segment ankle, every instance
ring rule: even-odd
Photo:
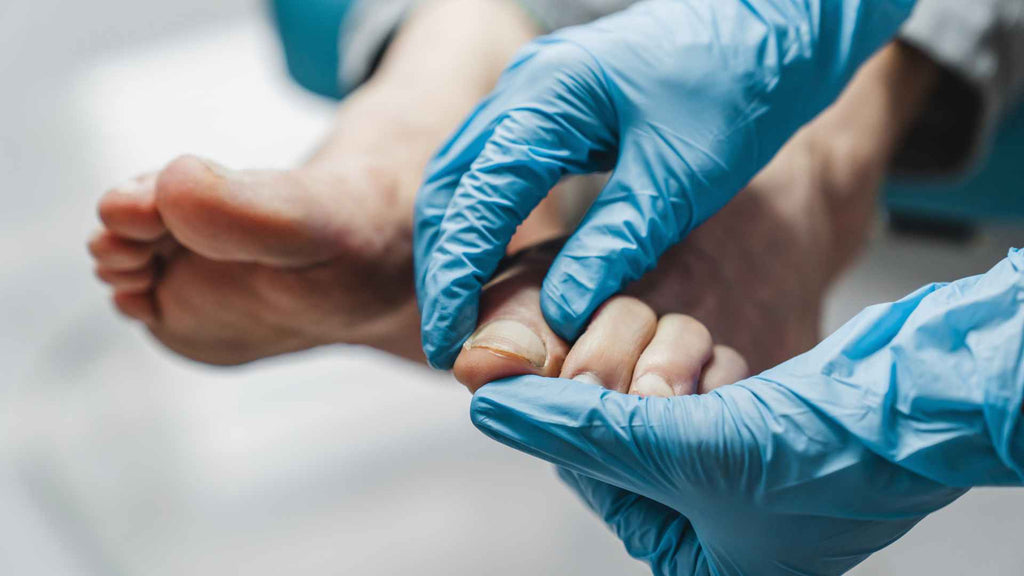
[[[541,31],[519,4],[511,0],[435,0],[428,3],[422,3],[411,13],[385,54],[374,80],[390,83],[429,98],[435,91],[449,96],[453,88],[474,92],[470,106],[492,89],[501,73],[518,50]]]
[[[824,181],[821,187],[826,213],[830,251],[829,281],[845,268],[858,254],[867,239],[887,170],[900,142],[919,116],[936,79],[936,67],[915,50],[899,43],[893,43],[882,50],[861,69],[838,100],[806,129],[808,142],[821,163]]]
[[[385,116],[395,116],[399,122],[420,127],[434,134],[438,142],[448,135],[494,87],[501,74],[519,49],[541,32],[522,8],[513,0],[435,0],[417,6],[411,13],[386,51],[379,67],[364,86],[364,92],[372,98],[392,102]],[[473,26],[466,26],[464,22],[473,22]]]

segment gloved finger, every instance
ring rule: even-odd
[[[553,263],[543,285],[541,304],[546,320],[558,335],[570,342],[576,339],[597,307],[613,294],[654,267],[662,253],[696,225],[697,217],[687,192],[688,182],[683,170],[668,174],[661,166],[666,162],[650,160],[657,152],[647,149],[655,145],[641,135],[633,133],[630,148],[624,150],[609,181],[575,232],[569,239]]]
[[[440,232],[439,227],[457,187],[464,174],[467,173],[493,135],[495,128],[503,117],[507,103],[500,101],[500,93],[496,92],[482,100],[464,122],[442,146],[427,165],[423,182],[416,198],[415,215],[416,248],[424,248],[423,252],[434,245]],[[417,251],[417,257],[425,255]]]
[[[685,513],[704,496],[705,487],[728,488],[721,485],[721,470],[739,466],[745,471],[754,455],[745,450],[748,446],[737,435],[744,429],[731,420],[732,407],[726,408],[719,391],[708,395],[667,398],[645,398],[613,392],[584,382],[522,375],[488,384],[476,392],[471,405],[471,416],[476,427],[493,439],[526,453],[657,501]]]
[[[506,73],[502,77],[497,89],[480,102],[464,122],[438,151],[426,168],[424,181],[416,197],[414,220],[414,243],[417,287],[423,300],[422,284],[429,255],[432,254],[441,234],[441,225],[455,191],[463,177],[470,169],[492,137],[495,128],[511,105],[506,94],[519,94],[517,69],[524,69],[524,65],[539,53],[536,46],[531,45],[524,49]]]
[[[696,533],[688,519],[675,510],[659,503],[559,466],[558,474],[611,529],[622,542],[631,557],[646,562],[655,574],[671,576],[688,576],[709,573],[706,557]]]
[[[442,220],[437,225],[438,208],[430,210],[429,219],[420,220],[419,226],[436,226],[436,230],[422,233],[417,242],[423,243],[421,256],[424,260],[418,272],[422,313],[422,329],[424,350],[432,365],[439,368],[450,368],[462,344],[476,326],[478,298],[483,285],[493,274],[517,228],[568,171],[580,171],[591,156],[589,141],[571,125],[560,124],[560,120],[530,111],[516,110],[507,113],[497,125],[468,171],[463,175],[444,210]],[[432,183],[422,194],[439,194]]]
[[[452,341],[457,346],[462,338],[455,336],[476,324],[476,306],[456,308],[458,304],[466,300],[477,302],[479,289],[470,294],[461,294],[454,304],[448,300],[440,301],[446,295],[438,293],[438,283],[430,277],[439,266],[448,266],[446,277],[465,275],[473,267],[470,263],[450,260],[451,246],[446,257],[438,257],[437,251],[442,233],[441,227],[452,197],[462,177],[470,168],[491,135],[489,126],[474,133],[465,133],[465,126],[442,150],[427,169],[427,177],[416,198],[414,233],[414,258],[416,286],[421,312],[423,346],[429,363],[437,369],[449,369],[454,363]],[[461,318],[439,317],[438,310],[452,312],[457,310],[467,316]],[[444,352],[439,352],[436,341],[448,344]]]
[[[417,290],[421,289],[428,257],[433,252],[441,233],[440,227],[459,182],[475,161],[492,135],[500,110],[493,102],[493,95],[483,101],[439,151],[426,168],[424,182],[417,194],[414,213],[414,259],[416,268]]]

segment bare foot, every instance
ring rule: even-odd
[[[290,172],[231,172],[190,156],[172,162],[157,175],[145,176],[106,194],[99,205],[105,227],[90,244],[100,278],[113,286],[115,302],[123,313],[146,323],[154,335],[168,347],[191,358],[217,364],[233,364],[337,341],[377,344],[380,332],[416,315],[410,276],[410,231],[394,210],[400,195],[382,169],[352,163],[331,171],[298,170]],[[415,357],[416,343],[392,342],[390,352]]]
[[[370,345],[412,359],[421,359],[412,273],[412,205],[426,162],[445,137],[492,86],[514,52],[537,32],[529,17],[510,4],[450,1],[434,3],[416,10],[394,40],[374,78],[341,105],[336,133],[306,166],[292,171],[232,171],[194,157],[181,157],[156,174],[143,176],[105,194],[98,207],[104,226],[89,243],[99,278],[112,287],[114,302],[123,313],[142,322],[167,347],[193,359],[216,364],[236,364],[334,342]],[[543,239],[557,223],[553,211],[546,209],[523,228],[518,241]],[[478,26],[465,28],[458,17],[471,17]]]
[[[180,157],[156,175],[143,176],[104,195],[99,208],[104,227],[90,243],[99,277],[112,286],[114,302],[123,313],[144,323],[164,345],[190,358],[213,364],[236,364],[331,343],[366,344],[410,359],[420,359],[417,310],[412,276],[411,203],[418,182],[395,175],[419,174],[423,167],[348,155],[339,163],[316,162],[297,170],[280,172],[254,171],[234,172],[194,157]],[[550,209],[542,209],[519,237],[537,241],[558,232],[557,218]]]

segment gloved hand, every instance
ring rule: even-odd
[[[857,67],[894,34],[915,0],[648,0],[616,15],[540,39],[524,49],[503,76],[494,93],[480,105],[428,167],[426,181],[418,196],[414,241],[424,349],[431,365],[450,369],[460,346],[475,326],[480,288],[492,275],[514,230],[565,174],[615,170],[609,183],[552,267],[543,285],[542,308],[550,325],[562,337],[573,341],[597,305],[654,266],[660,254],[729,201],[768,161],[790,136],[834,99]]]
[[[1020,485],[1024,480],[1024,430],[1021,425],[1024,361],[1024,253],[1016,251],[986,274],[947,285],[928,286],[897,302],[868,308],[813,350],[761,375],[702,396],[644,399],[573,381],[523,377],[487,384],[473,397],[473,423],[496,440],[562,466],[561,475],[616,532],[632,556],[647,561],[658,575],[839,575],[903,535],[926,515],[948,504],[974,485]]]

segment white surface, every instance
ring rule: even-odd
[[[21,137],[42,143],[37,153],[18,158],[18,173],[4,173],[4,180],[25,185],[43,178],[45,199],[27,192],[12,195],[15,210],[4,213],[0,314],[5,320],[0,351],[7,376],[2,391],[6,412],[0,468],[0,574],[381,574],[476,574],[486,566],[490,574],[644,573],[558,482],[549,467],[500,447],[476,432],[467,419],[468,394],[447,377],[357,349],[325,350],[233,371],[207,369],[172,357],[114,314],[92,275],[82,243],[95,224],[94,203],[106,185],[161,165],[185,150],[209,156],[234,166],[288,166],[309,151],[331,119],[332,106],[302,93],[285,79],[270,32],[256,14],[246,14],[235,23],[195,29],[140,45],[123,54],[103,54],[72,71],[40,98],[47,106],[5,110],[25,129],[1,149],[18,148]]]
[[[190,20],[165,30],[152,21],[179,21],[190,5],[156,14],[108,0],[74,11],[74,31],[50,36],[18,32],[18,59],[5,52],[12,84],[26,89],[0,94],[0,175],[6,210],[0,210],[0,361],[5,370],[0,385],[0,574],[66,575],[361,574],[644,574],[646,569],[627,559],[620,545],[557,482],[549,467],[494,444],[472,429],[467,416],[468,395],[447,378],[367,351],[332,348],[232,371],[203,368],[167,355],[139,330],[116,318],[92,276],[82,243],[94,224],[94,203],[104,187],[191,151],[237,166],[285,167],[307,152],[326,128],[332,107],[287,84],[269,31],[253,7],[234,1],[197,3],[214,15],[201,27]],[[867,563],[857,574],[1022,574],[1024,550],[1015,542],[1024,518],[1024,492],[1006,490],[973,492]],[[864,262],[843,281],[830,302],[827,324],[833,328],[868,303],[896,298],[927,282],[980,272],[1002,257],[1008,245],[1024,243],[1022,230],[999,230],[964,248],[879,237]],[[29,30],[81,4],[53,1],[0,5],[0,30],[13,14]],[[152,30],[88,49],[102,30]]]

